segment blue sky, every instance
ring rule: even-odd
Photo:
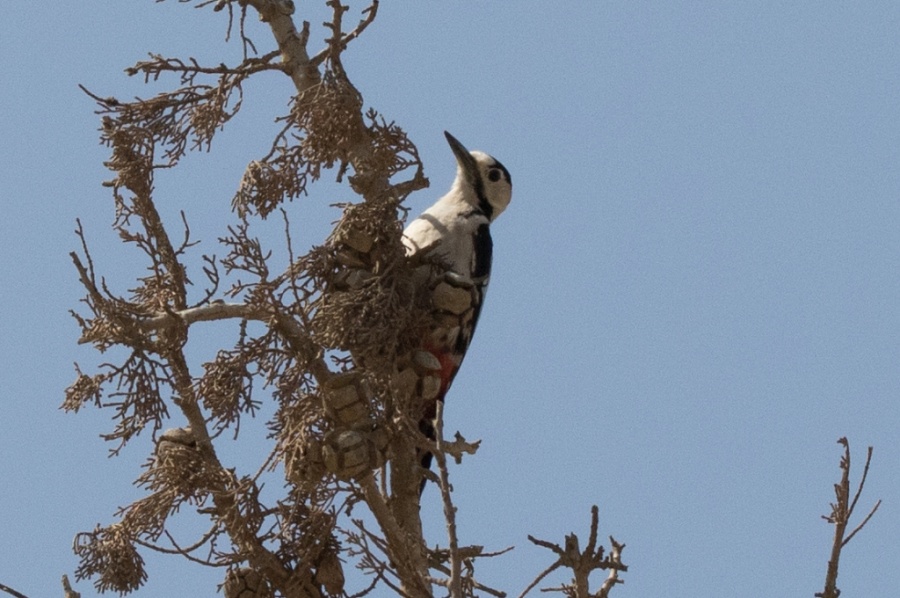
[[[485,3],[382,3],[378,19],[345,54],[345,65],[366,102],[405,128],[419,147],[433,186],[409,199],[416,213],[445,191],[455,164],[441,131],[499,158],[513,174],[514,202],[494,226],[495,260],[490,292],[470,353],[447,401],[447,427],[484,441],[478,456],[453,471],[462,541],[499,549],[516,544],[515,552],[480,566],[481,580],[516,595],[552,561],[550,554],[529,545],[526,534],[559,541],[568,532],[586,533],[591,504],[600,505],[601,531],[625,542],[626,582],[614,596],[809,596],[821,590],[832,530],[823,520],[838,477],[839,436],[850,437],[858,474],[867,444],[876,454],[860,510],[885,500],[869,527],[845,549],[839,583],[844,596],[887,596],[900,587],[900,406],[900,34],[900,6],[890,2],[848,3],[529,2]],[[114,217],[92,103],[75,86],[125,98],[154,93],[121,71],[150,52],[234,63],[240,48],[223,44],[224,16],[172,2],[106,0],[90,3],[34,3],[0,21],[5,83],[0,89],[0,168],[2,275],[0,441],[0,581],[32,596],[59,595],[59,577],[77,567],[69,546],[75,533],[112,520],[114,509],[141,495],[131,484],[150,447],[144,436],[113,460],[98,435],[109,428],[105,414],[90,409],[74,417],[58,410],[76,360],[89,370],[99,357],[77,344],[78,328],[67,314],[82,295],[67,253],[80,247],[72,229],[81,217],[100,268],[115,288],[127,288],[141,262],[118,244],[109,226]],[[261,155],[290,96],[289,82],[272,74],[247,87],[244,109],[207,154],[195,155],[157,181],[160,209],[172,221],[183,208],[206,252],[230,220],[229,202],[246,162]],[[145,596],[212,595],[220,573],[150,556]],[[327,205],[353,198],[347,188],[324,185],[320,193],[290,205],[298,244],[319,242],[338,213]],[[250,468],[261,445],[251,439],[230,455],[236,466]],[[435,492],[426,517],[433,542],[444,542]],[[194,346],[198,359],[212,354],[223,336],[214,330]],[[314,25],[327,16],[313,2],[302,3]],[[271,41],[254,22],[258,48],[268,52]],[[314,27],[314,49],[325,34]]]

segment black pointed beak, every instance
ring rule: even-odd
[[[459,161],[465,160],[465,156],[469,156],[469,151],[452,135],[448,132],[444,131],[445,136],[451,148]]]
[[[478,171],[476,162],[467,149],[453,136],[445,130],[444,134],[455,156],[458,163],[468,179],[473,184],[478,175]]]

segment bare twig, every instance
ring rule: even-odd
[[[165,554],[173,554],[183,556],[189,560],[205,566],[216,567],[227,566],[229,562],[215,563],[208,560],[195,557],[190,554],[208,542],[215,536],[221,532],[218,525],[214,525],[211,529],[192,545],[182,548],[167,530],[163,532],[174,548],[166,548],[153,543],[144,541],[140,539],[136,539],[136,543],[151,550]]]
[[[1,583],[0,584],[0,591],[3,591],[17,598],[28,598],[27,596]]]
[[[628,569],[621,563],[621,553],[624,548],[624,544],[618,543],[611,535],[609,538],[611,547],[609,555],[609,560],[611,564],[608,576],[601,585],[600,589],[596,595],[599,598],[607,598],[611,589],[617,584],[624,582],[618,578],[619,572]]]
[[[535,578],[523,591],[519,596],[519,598],[523,598],[548,575],[563,564],[558,560],[552,564]],[[530,536],[528,539],[535,543],[539,542]]]
[[[846,546],[853,537],[865,526],[875,513],[880,506],[882,501],[878,499],[873,507],[860,524],[856,526],[852,532],[843,540],[842,546]]]
[[[440,477],[440,488],[443,505],[443,510],[448,533],[449,551],[450,575],[448,583],[448,589],[452,598],[462,598],[461,562],[456,523],[456,508],[452,502],[452,488],[450,484],[446,458],[444,451],[443,424],[443,401],[437,401],[436,423],[435,427],[436,449],[434,455]]]
[[[625,546],[617,542],[610,536],[611,549],[608,557],[604,558],[605,547],[596,545],[599,509],[595,504],[591,511],[591,521],[589,542],[584,551],[580,550],[578,537],[574,534],[567,535],[563,545],[558,544],[528,536],[529,540],[536,545],[546,548],[558,555],[557,561],[544,570],[518,597],[522,598],[530,591],[546,576],[559,567],[566,567],[573,570],[574,577],[572,583],[559,588],[553,588],[548,590],[563,592],[574,598],[594,598],[598,596],[606,598],[614,585],[625,582],[617,576],[619,571],[627,571],[628,567],[621,562],[621,553]],[[590,594],[589,579],[590,573],[598,569],[611,570],[597,594]]]
[[[880,506],[882,500],[878,500],[865,518],[850,534],[845,536],[848,524],[861,494],[866,480],[874,448],[869,447],[863,473],[852,500],[850,498],[850,475],[851,459],[849,443],[846,437],[842,437],[837,441],[845,448],[840,462],[841,478],[839,483],[834,485],[836,500],[831,506],[831,513],[821,517],[835,526],[834,537],[830,558],[828,562],[824,590],[814,595],[818,598],[838,598],[840,591],[836,585],[838,574],[841,551],[854,536],[859,531],[865,526]]]
[[[338,54],[345,49],[349,43],[357,38],[374,20],[376,16],[379,4],[379,0],[372,0],[372,4],[362,11],[365,16],[359,23],[355,29],[347,34],[342,34],[338,26],[334,28],[332,37],[329,41],[329,46],[317,53],[311,60],[312,65],[319,66],[327,58],[334,55],[336,50]],[[335,11],[339,10],[339,2],[332,2],[332,6]],[[337,24],[339,27],[341,20],[341,15],[337,14]],[[330,26],[334,27],[334,21]]]
[[[67,575],[64,574],[62,577],[62,583],[64,591],[64,598],[81,598],[81,594],[73,589],[71,586]]]
[[[260,57],[249,57],[236,67],[229,67],[223,64],[213,67],[204,67],[199,65],[195,59],[189,58],[190,65],[177,58],[167,58],[160,55],[151,53],[149,61],[142,61],[125,70],[128,75],[144,74],[145,80],[156,80],[162,73],[167,72],[182,74],[182,84],[192,84],[197,75],[202,74],[225,76],[230,75],[244,79],[256,73],[271,70],[284,71],[283,65],[275,65],[271,62],[280,55],[279,51],[274,51]]]

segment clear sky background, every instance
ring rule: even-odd
[[[883,507],[844,552],[839,585],[847,598],[897,595],[900,573],[900,15],[897,2],[793,2],[383,2],[376,23],[345,53],[345,65],[366,102],[406,129],[421,151],[433,187],[409,198],[417,213],[447,189],[456,168],[442,130],[501,159],[513,174],[514,202],[494,226],[495,260],[490,292],[472,349],[448,399],[447,427],[484,441],[478,456],[453,470],[462,541],[515,552],[480,566],[481,580],[517,595],[553,558],[527,542],[526,534],[559,541],[570,531],[586,534],[591,504],[600,505],[601,533],[625,541],[626,583],[613,591],[616,597],[684,596],[701,597],[811,596],[821,590],[833,529],[823,521],[838,477],[839,437],[849,436],[858,476],[867,445],[875,445],[874,463],[857,519],[880,497]],[[81,217],[99,267],[114,288],[127,289],[142,262],[110,230],[113,212],[92,103],[75,85],[124,98],[155,93],[121,71],[150,52],[234,64],[240,48],[224,44],[225,15],[170,2],[109,1],[8,3],[0,27],[3,83],[0,87],[0,275],[0,581],[33,597],[61,595],[60,576],[78,565],[69,547],[76,532],[111,522],[115,509],[142,495],[131,484],[151,445],[145,433],[118,458],[107,459],[107,414],[90,409],[76,416],[58,410],[78,360],[89,372],[99,357],[76,342],[80,331],[67,313],[83,294],[67,254],[80,246],[72,230]],[[288,79],[268,74],[246,88],[245,109],[207,153],[158,178],[158,202],[170,222],[184,209],[203,251],[213,252],[245,163],[262,155],[292,92]],[[212,596],[222,573],[147,554],[150,580],[141,596]],[[353,199],[348,189],[329,187],[289,206],[300,243],[319,242],[338,213],[327,204]],[[320,48],[326,14],[312,1],[297,3],[314,24],[312,50]],[[443,542],[437,493],[426,494],[431,543]],[[246,472],[266,445],[250,442],[227,457]],[[197,356],[212,355],[220,337],[194,333]],[[253,22],[254,39],[263,53],[273,46],[265,30]]]

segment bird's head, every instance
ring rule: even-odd
[[[469,151],[454,137],[445,130],[445,135],[458,163],[457,177],[454,183],[454,189],[458,190],[466,200],[472,203],[492,221],[503,212],[510,202],[512,190],[510,174],[502,164],[490,155],[480,151]]]

